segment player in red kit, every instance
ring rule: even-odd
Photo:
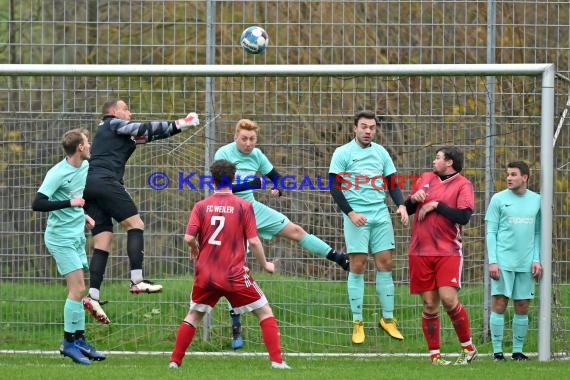
[[[477,351],[472,341],[468,313],[458,298],[458,290],[461,286],[461,275],[463,263],[462,242],[463,226],[467,224],[474,210],[474,195],[472,183],[460,174],[463,167],[463,152],[456,147],[449,146],[438,149],[433,165],[433,172],[424,173],[416,183],[413,191],[405,202],[408,214],[415,214],[409,251],[410,289],[411,294],[420,294],[423,302],[422,329],[430,352],[432,365],[448,365],[452,363],[440,357],[440,328],[439,305],[442,304],[451,320],[461,345],[461,354],[454,364],[465,365],[470,363],[477,357]]]
[[[195,204],[186,227],[185,240],[189,245],[192,257],[196,259],[194,281],[191,297],[190,310],[179,327],[169,366],[177,369],[181,364],[186,351],[192,341],[198,325],[206,313],[211,311],[221,297],[226,297],[237,313],[252,311],[259,319],[263,340],[267,348],[272,368],[281,369],[291,369],[282,359],[279,329],[275,318],[264,294],[249,273],[249,269],[245,265],[247,242],[254,257],[267,272],[273,273],[275,264],[267,261],[258,233],[252,203],[232,194],[231,185],[235,176],[236,168],[234,164],[226,160],[216,160],[210,168],[216,190],[214,194]]]

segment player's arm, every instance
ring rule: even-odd
[[[270,179],[273,185],[273,190],[277,190],[279,198],[282,194],[282,192],[279,186],[279,181],[282,176],[278,172],[275,168],[272,168],[270,172],[269,172],[264,176]]]
[[[330,187],[330,192],[333,199],[338,206],[344,214],[349,215],[353,210],[343,193],[342,188],[341,178],[339,174],[335,173],[329,173],[329,177],[331,182]]]
[[[48,212],[62,209],[70,207],[82,207],[85,202],[83,198],[77,198],[69,200],[50,200],[48,196],[38,191],[35,198],[32,203],[32,211]]]
[[[248,239],[249,246],[250,250],[258,263],[264,268],[267,272],[272,273],[274,272],[274,265],[272,262],[268,262],[266,258],[261,240],[256,235],[256,237]]]
[[[236,193],[248,190],[252,190],[261,189],[262,187],[262,182],[260,178],[258,177],[253,177],[253,178],[247,181],[240,181],[233,184],[232,185],[232,193]],[[245,177],[248,178],[252,178],[250,177]]]
[[[397,206],[397,212],[401,217],[402,223],[407,226],[408,223],[408,215],[407,208],[404,203],[405,203],[403,195],[398,183],[396,176],[395,178],[395,173],[386,176],[386,180],[388,188],[388,191],[393,201]]]
[[[198,243],[196,237],[196,236],[185,234],[184,240],[188,245],[190,249],[191,256],[194,258],[198,258],[199,248]]]
[[[199,125],[199,119],[197,113],[189,113],[187,117],[172,121],[131,122],[126,120],[116,119],[111,120],[110,125],[116,134],[132,136],[137,143],[145,143],[160,139],[168,138],[181,132],[190,127],[194,127]]]
[[[241,220],[243,228],[243,233],[249,244],[249,248],[256,260],[267,272],[272,273],[274,272],[274,264],[267,261],[261,240],[259,239],[257,229],[255,216],[252,204],[248,202],[242,209],[242,216]]]
[[[473,210],[467,208],[465,209],[454,208],[449,206],[442,202],[436,202],[435,211],[442,215],[452,222],[462,225],[466,225],[468,223],[473,212]]]

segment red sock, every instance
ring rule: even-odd
[[[426,342],[430,351],[440,349],[440,324],[439,313],[433,314],[429,314],[423,311],[422,316],[422,328]]]
[[[185,355],[187,349],[191,343],[196,332],[196,328],[188,322],[184,321],[180,324],[177,334],[174,349],[171,355],[171,359],[170,361],[175,363],[179,366],[181,366],[182,360]]]
[[[281,350],[280,339],[280,334],[278,325],[276,320],[274,316],[265,319],[260,322],[260,325],[263,339],[268,351],[270,360],[277,363],[281,363],[283,362]]]
[[[460,343],[470,342],[471,338],[470,326],[469,319],[467,312],[460,302],[453,310],[447,312],[451,320],[457,335],[459,339]],[[472,343],[464,347],[470,350],[473,350]]]

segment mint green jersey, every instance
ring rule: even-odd
[[[214,157],[214,160],[224,159],[233,163],[236,165],[236,177],[234,183],[238,182],[241,183],[246,182],[252,179],[251,176],[261,175],[265,175],[269,173],[273,170],[273,166],[269,160],[261,150],[255,147],[250,154],[245,154],[239,151],[235,142],[234,142],[221,147],[217,150]],[[242,198],[251,202],[255,200],[252,190],[244,190],[235,194]]]
[[[82,198],[85,186],[87,173],[89,165],[88,161],[83,161],[79,168],[69,164],[65,158],[48,171],[38,191],[46,196],[52,201],[56,201],[69,200],[75,198]],[[85,218],[83,208],[79,207],[68,207],[58,210],[50,211],[49,214],[45,234],[52,239],[73,239],[79,237],[84,237]]]
[[[373,142],[366,147],[361,147],[354,138],[351,142],[337,148],[332,157],[328,172],[342,176],[341,189],[349,204],[355,212],[367,214],[377,213],[386,209],[385,198],[386,183],[385,179],[389,175],[396,173],[396,168],[387,150],[382,146]]]
[[[487,227],[486,239],[488,254],[489,264],[498,264],[500,269],[518,272],[530,272],[532,263],[535,262],[540,263],[540,221],[541,217],[540,206],[540,195],[527,189],[523,195],[518,195],[507,189],[493,195],[485,216]]]

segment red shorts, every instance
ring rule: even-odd
[[[204,288],[194,285],[192,290],[191,299],[190,310],[195,310],[203,312],[209,312],[217,303],[221,297],[225,297],[230,303],[234,311],[238,314],[240,314],[258,309],[264,306],[268,303],[264,293],[251,276],[246,272],[243,277],[235,281],[230,281],[223,287],[213,284],[207,288]]]
[[[437,289],[446,286],[457,288],[461,288],[461,277],[463,262],[463,256],[421,256],[409,255],[409,261],[410,283],[410,293],[417,294]]]

